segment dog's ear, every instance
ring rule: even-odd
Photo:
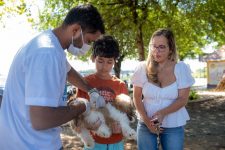
[[[70,101],[74,99],[75,99],[76,95],[76,91],[77,89],[75,87],[71,86],[67,92],[67,100]]]
[[[119,102],[117,103],[130,104],[132,100],[131,101],[131,97],[125,94],[119,94],[121,95],[117,95],[115,99],[115,101]]]
[[[134,122],[136,117],[135,112],[135,107],[133,101],[130,96],[129,96],[125,94],[122,94],[118,95],[115,99],[115,105],[116,105],[115,107],[121,111],[126,113],[128,117],[131,122]]]
[[[125,94],[121,94],[117,96],[116,97],[115,99],[112,103],[112,105],[117,109],[123,112],[128,113],[129,113],[129,112],[132,107],[132,101],[130,97],[131,96],[129,96]]]

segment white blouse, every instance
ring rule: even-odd
[[[181,61],[175,65],[174,73],[176,78],[176,81],[169,85],[165,87],[161,88],[149,82],[148,81],[146,73],[146,62],[142,62],[137,66],[133,75],[131,79],[132,84],[135,86],[141,87],[143,96],[144,97],[142,101],[144,105],[145,110],[148,116],[148,117],[152,117],[155,112],[164,108],[172,104],[177,99],[178,95],[178,89],[181,89],[190,87],[195,83],[194,79],[191,74],[191,71],[188,65]],[[165,116],[161,126],[166,128],[177,127],[182,126],[186,124],[186,121],[190,119],[187,111],[185,107],[183,107],[178,110]]]

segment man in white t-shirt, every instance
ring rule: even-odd
[[[12,150],[16,149],[23,150],[57,150],[62,148],[62,143],[60,137],[60,130],[59,126],[69,121],[83,113],[90,111],[90,105],[88,102],[78,101],[72,106],[66,106],[66,82],[68,81],[80,89],[88,92],[91,100],[90,103],[95,103],[97,108],[105,105],[104,100],[98,93],[97,89],[92,89],[83,79],[80,74],[75,71],[68,63],[66,57],[64,50],[66,49],[74,55],[84,55],[90,48],[90,42],[95,41],[99,36],[105,32],[102,19],[96,8],[91,5],[81,5],[70,10],[61,26],[52,30],[48,30],[43,32],[34,38],[18,51],[11,65],[4,91],[0,112],[0,150]]]

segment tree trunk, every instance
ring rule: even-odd
[[[120,78],[121,66],[123,60],[125,56],[123,55],[119,57],[119,59],[115,62],[114,69],[113,67],[116,77]]]
[[[133,0],[128,2],[131,2],[127,5],[129,6],[132,13],[133,18],[133,22],[137,28],[136,40],[136,44],[138,49],[138,60],[141,61],[145,60],[144,47],[143,38],[142,29],[142,25],[143,24],[139,23],[138,18],[138,11],[137,13],[138,7],[138,0]]]
[[[138,28],[136,40],[136,42],[138,50],[138,60],[140,61],[144,61],[145,59],[144,47],[143,36],[142,29],[142,25],[139,25]]]

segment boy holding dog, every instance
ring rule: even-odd
[[[111,102],[115,99],[116,96],[123,93],[128,95],[128,90],[125,83],[123,81],[116,77],[112,75],[111,74],[112,69],[116,61],[120,54],[118,42],[111,36],[107,36],[105,35],[100,38],[94,42],[91,59],[95,64],[96,72],[85,77],[85,79],[88,83],[90,86],[95,87],[104,98],[106,102],[106,103]],[[118,122],[114,122],[113,124],[112,131],[113,134],[108,138],[104,138],[97,135],[93,134],[92,135],[95,141],[95,147],[91,150],[122,150],[124,149],[124,145],[122,141],[123,137],[122,133],[121,132],[121,128]],[[76,97],[82,97],[88,99],[89,99],[89,97],[87,93],[79,89],[78,90]],[[91,149],[85,148],[83,149],[87,150]],[[94,126],[93,129],[97,129]]]

